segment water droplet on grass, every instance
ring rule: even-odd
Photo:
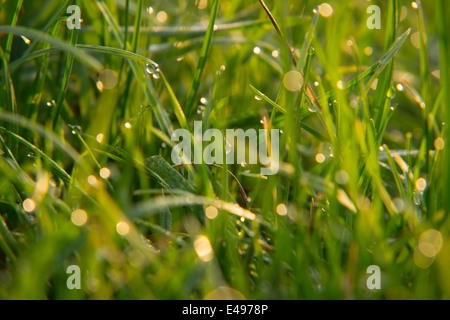
[[[31,40],[24,36],[21,36],[21,37],[26,44],[29,45],[31,42]]]
[[[160,73],[159,65],[155,63],[149,64],[151,63],[146,63],[145,70],[146,72],[154,77],[155,77],[155,74],[158,74],[158,78],[160,77],[159,73]]]
[[[70,127],[72,131],[70,132],[74,135],[76,135],[81,134],[82,128],[80,126],[76,125],[70,125],[72,126],[68,126]]]
[[[317,108],[315,106],[309,105],[308,109],[309,109],[310,112],[315,113],[317,112]]]
[[[57,106],[56,105],[56,101],[54,100],[50,100],[52,101],[49,101],[45,104],[49,107]]]

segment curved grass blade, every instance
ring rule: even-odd
[[[103,69],[102,65],[98,60],[64,41],[53,37],[46,34],[40,31],[20,26],[10,27],[12,26],[6,26],[2,25],[4,26],[0,26],[0,34],[5,33],[14,34],[19,36],[23,35],[27,37],[35,40],[49,43],[56,47],[58,47],[62,50],[73,54],[81,62],[89,66],[98,72]]]
[[[255,95],[262,98],[265,101],[278,110],[282,113],[285,114],[288,112],[282,107],[268,97],[260,91],[250,84],[251,85],[249,85]]]
[[[250,220],[256,220],[262,223],[262,219],[252,212],[243,208],[236,204],[195,195],[191,194],[186,196],[157,197],[157,198],[139,203],[129,214],[132,217],[140,218],[156,214],[167,208],[201,205],[208,206],[214,206],[219,209],[226,211],[234,215]]]
[[[360,82],[370,77],[366,89],[366,93],[373,82],[380,74],[389,63],[394,56],[399,50],[402,46],[409,35],[412,29],[409,29],[401,35],[393,44],[387,52],[374,64],[365,71],[360,74],[351,80],[344,84],[343,89],[339,89],[333,90],[327,93],[326,96],[328,100],[332,100],[337,97],[339,92],[347,92],[357,87]]]

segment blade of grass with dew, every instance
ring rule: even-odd
[[[286,115],[287,111],[282,107],[268,97],[260,91],[253,86],[249,85],[255,96],[261,97],[261,98],[272,106],[279,111],[284,115]],[[302,128],[316,137],[320,140],[324,141],[325,139],[322,135],[310,126],[308,125],[303,123]],[[301,110],[300,113],[301,114],[300,119],[303,119],[311,115],[311,112],[308,110]]]
[[[326,96],[328,101],[335,99],[338,95],[338,92],[348,92],[352,90],[357,87],[360,83],[370,77],[370,79],[367,83],[365,92],[366,91],[367,93],[374,80],[377,79],[386,67],[391,61],[395,55],[400,49],[410,34],[411,29],[409,29],[401,35],[392,45],[382,57],[374,64],[354,78],[343,85],[343,89],[337,89],[327,92]]]
[[[386,152],[389,166],[390,166],[391,170],[393,176],[398,190],[401,197],[401,199],[406,199],[406,195],[403,184],[399,176],[394,159],[390,150],[387,145],[383,145],[383,147]]]
[[[44,33],[48,32],[48,30],[53,24],[53,29],[50,33],[54,38],[55,36],[58,28],[61,22],[66,21],[66,17],[61,17],[62,14],[65,13],[69,3],[72,0],[63,0],[65,1],[61,1],[57,9],[53,11],[51,15],[44,25],[44,27],[42,27],[40,31],[44,32]],[[22,56],[22,57],[26,56],[32,52],[38,44],[40,42],[33,42],[33,41],[28,45],[27,49]],[[43,48],[49,47],[49,43],[46,43],[45,47]]]
[[[165,229],[155,224],[149,222],[142,219],[135,219],[135,222],[139,225],[141,225],[147,227],[153,231],[154,231],[168,237],[168,238],[172,240],[176,243],[181,247],[184,247],[186,244],[184,240],[180,237]]]
[[[375,126],[377,130],[378,138],[379,138],[382,131],[381,125],[384,118],[388,115],[390,107],[390,97],[387,96],[391,86],[394,66],[394,60],[392,57],[389,61],[386,67],[378,78],[377,87],[374,96],[373,104],[375,108],[374,112]],[[401,8],[400,0],[389,0],[388,11],[388,20],[385,39],[385,51],[395,43],[398,27]]]
[[[294,51],[292,47],[279,26],[275,18],[263,0],[259,0],[259,1],[272,23],[272,24],[280,37],[285,43],[288,49],[292,59],[293,64],[297,68],[302,68],[302,66],[298,64]],[[313,101],[315,105],[321,109],[321,106],[309,84],[307,84],[307,93],[312,101]],[[314,33],[313,32],[316,26],[318,17],[318,12],[314,19],[311,27],[310,32]],[[307,38],[306,43],[307,44],[306,48],[310,47],[311,38]],[[302,58],[305,62],[307,57],[306,54]],[[302,81],[304,74],[301,72]]]
[[[61,84],[61,88],[57,99],[55,111],[53,115],[53,125],[54,131],[59,124],[61,111],[62,110],[65,97],[70,76],[71,76],[74,60],[73,54],[69,53],[67,57],[64,73]],[[78,29],[74,28],[71,34],[70,45],[75,47],[78,39]],[[80,5],[80,1],[77,1],[77,4]]]
[[[145,201],[137,204],[135,208],[130,212],[130,216],[136,218],[143,218],[158,213],[163,208],[168,208],[199,205],[208,206],[214,206],[219,209],[226,211],[234,215],[250,220],[260,221],[260,217],[252,212],[237,205],[220,200],[216,200],[191,194],[187,196],[173,196],[159,197],[153,200]]]
[[[273,107],[278,110],[283,114],[286,114],[287,112],[284,108],[279,105],[269,98],[267,96],[250,84],[251,85],[249,85],[253,92],[256,96],[261,98],[268,103]]]
[[[430,131],[429,115],[431,111],[432,103],[430,88],[431,88],[431,74],[429,69],[428,48],[426,41],[426,33],[424,23],[423,6],[420,0],[416,2],[418,6],[417,10],[419,33],[419,43],[420,65],[420,74],[422,85],[421,95],[425,98],[424,104],[425,106],[422,111],[424,123],[423,128],[424,128],[426,153],[425,157],[425,173],[430,176],[432,166],[430,156],[429,154],[432,148],[432,134]],[[433,184],[424,193],[428,214],[433,215],[430,195],[435,193]]]
[[[147,100],[154,108],[155,106],[154,112],[158,123],[160,127],[166,134],[171,135],[172,130],[168,116],[166,112],[159,102],[154,91],[153,86],[148,78],[144,73],[139,71],[140,68],[134,63],[130,62],[130,66],[137,81],[139,83],[143,90]],[[108,23],[108,24],[112,29],[115,37],[121,47],[125,47],[129,50],[131,50],[131,46],[127,44],[124,44],[124,37],[117,23],[109,11],[106,5],[101,1],[96,1],[98,7]],[[134,56],[136,53],[111,47],[110,52],[120,52],[129,56]],[[147,63],[149,68],[151,68],[155,72],[160,69],[158,64],[148,59]],[[101,48],[100,46],[96,46],[97,48]]]
[[[198,64],[195,73],[192,86],[189,92],[186,103],[185,110],[188,118],[190,118],[195,109],[195,101],[200,85],[201,79],[211,47],[212,39],[214,34],[215,28],[215,22],[219,12],[219,8],[220,0],[213,0],[208,27],[205,35],[203,45],[201,50]]]
[[[150,169],[152,173],[154,173],[163,181],[164,181],[168,188],[173,189],[180,189],[191,192],[191,193],[195,191],[194,186],[187,180],[177,171],[163,158],[159,156],[154,156],[147,159],[145,162],[146,167]]]
[[[67,52],[72,54],[83,63],[90,67],[96,71],[99,71],[103,69],[102,64],[97,60],[91,56],[80,50],[70,45],[66,42],[48,35],[47,34],[37,30],[25,27],[19,26],[12,27],[8,26],[0,26],[0,34],[3,33],[13,34],[21,36],[23,35],[29,38],[44,42],[49,43],[63,51]]]

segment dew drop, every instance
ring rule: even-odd
[[[74,135],[82,134],[81,133],[82,130],[80,126],[76,125],[71,125],[73,126],[68,126],[72,129],[71,133]]]
[[[31,42],[31,40],[24,36],[21,36],[22,39],[28,46]]]
[[[146,64],[146,71],[147,73],[152,75],[153,73],[154,75],[154,71],[153,66],[149,65],[151,64]]]
[[[57,106],[56,105],[56,101],[54,100],[50,100],[52,101],[49,101],[45,104],[49,107]]]
[[[158,74],[158,79],[160,75],[159,76],[160,71],[159,67],[156,63],[150,64],[151,63],[146,63],[145,67],[145,71],[149,74],[153,76],[156,74]]]

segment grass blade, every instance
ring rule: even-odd
[[[201,77],[206,64],[206,61],[210,51],[215,28],[215,23],[219,10],[220,0],[214,0],[212,5],[209,23],[204,39],[203,45],[200,54],[198,65],[195,73],[193,82],[192,87],[188,95],[187,102],[185,108],[188,118],[191,116],[195,109],[195,101],[200,84]]]

